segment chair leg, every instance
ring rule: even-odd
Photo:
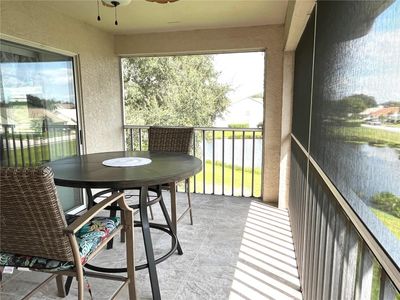
[[[173,230],[173,225],[169,216],[168,213],[167,209],[163,200],[163,198],[162,197],[159,203],[163,214],[166,221],[167,225],[169,229],[170,230],[174,233],[177,240],[177,246],[178,254],[181,255],[183,254],[183,252],[180,244],[176,234]],[[161,187],[160,190],[161,192]]]
[[[63,276],[61,275],[57,275],[56,278],[57,287],[58,293],[58,297],[62,297],[62,298],[66,297],[66,292],[63,282]]]
[[[126,238],[126,234],[125,227],[123,227],[120,232],[120,242],[123,243],[125,242]],[[121,222],[123,224],[125,224],[125,211],[121,210],[120,212]]]
[[[136,293],[135,280],[135,268],[134,245],[133,214],[132,210],[124,212],[125,217],[123,225],[124,224],[126,239],[126,246],[127,268],[127,273],[129,280],[128,286],[129,298],[131,300],[135,300],[137,297]]]
[[[65,292],[67,296],[69,293],[73,278],[74,277],[68,276],[66,281],[65,284]]]
[[[190,192],[190,178],[186,179],[185,181],[187,193],[188,204],[189,208],[190,220],[190,224],[193,225],[193,219],[192,210],[192,206]]]
[[[116,209],[112,209],[117,207],[117,203],[112,203],[111,206],[110,214],[110,218],[116,217],[116,213],[117,213]],[[115,239],[111,239],[107,244],[107,249],[112,249],[113,247],[113,240]]]
[[[139,209],[140,213],[140,217],[142,225],[142,231],[145,249],[146,255],[151,286],[153,298],[155,300],[160,300],[161,298],[156,267],[153,248],[152,243],[150,232],[150,227],[148,218],[147,205],[147,196],[148,188],[149,187],[145,186],[141,188]]]
[[[83,271],[83,267],[80,267],[78,271],[77,269],[77,273],[78,289],[78,298],[79,300],[83,300],[84,298],[84,280]]]
[[[170,183],[169,184],[170,197],[171,205],[171,219],[172,229],[173,233],[177,236],[177,216],[176,197],[176,182],[172,182]],[[161,187],[159,187],[160,191],[161,193]]]

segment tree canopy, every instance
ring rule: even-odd
[[[348,96],[336,101],[330,101],[326,107],[328,115],[332,115],[338,117],[343,116],[341,117],[346,117],[350,115],[354,116],[358,114],[368,108],[377,106],[377,103],[374,97],[362,94],[353,94],[355,95]]]
[[[211,126],[216,118],[222,114],[230,103],[227,95],[231,86],[218,82],[219,73],[214,69],[212,57],[207,55],[192,56],[144,57],[127,58],[122,60],[125,98],[126,123],[136,125],[164,125],[187,126]]]

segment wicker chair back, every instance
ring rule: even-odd
[[[154,126],[149,128],[148,135],[149,133],[149,151],[179,152],[189,154],[191,149],[193,136],[194,132],[194,128],[190,127],[172,128],[174,127],[156,127]]]
[[[64,214],[58,198],[52,171],[49,167],[38,167],[34,168],[0,168],[0,251],[21,255],[34,256],[63,261],[73,261],[73,257],[70,243],[67,237],[62,231],[67,226]]]

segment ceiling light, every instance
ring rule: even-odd
[[[102,6],[114,8],[115,12],[115,25],[118,25],[117,14],[117,6],[123,6],[127,5],[132,1],[130,0],[101,0],[101,3],[104,5]],[[101,20],[100,13],[99,0],[97,0],[97,5],[98,13],[97,20],[99,21]]]
[[[100,4],[99,6],[100,1],[103,5],[103,6],[107,7],[114,8],[115,12],[115,25],[118,25],[117,14],[117,6],[125,6],[129,4],[132,0],[102,0],[97,0],[97,8],[98,12],[97,21],[99,21],[101,20],[100,13]],[[152,2],[156,2],[162,4],[170,3],[178,1],[179,0],[148,0],[146,1]]]

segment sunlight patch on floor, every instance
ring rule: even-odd
[[[300,289],[300,285],[289,220],[287,212],[265,204],[253,201],[250,206],[249,212],[247,218],[240,248],[239,257],[236,265],[229,298],[230,300],[243,299],[302,299],[302,295]]]

